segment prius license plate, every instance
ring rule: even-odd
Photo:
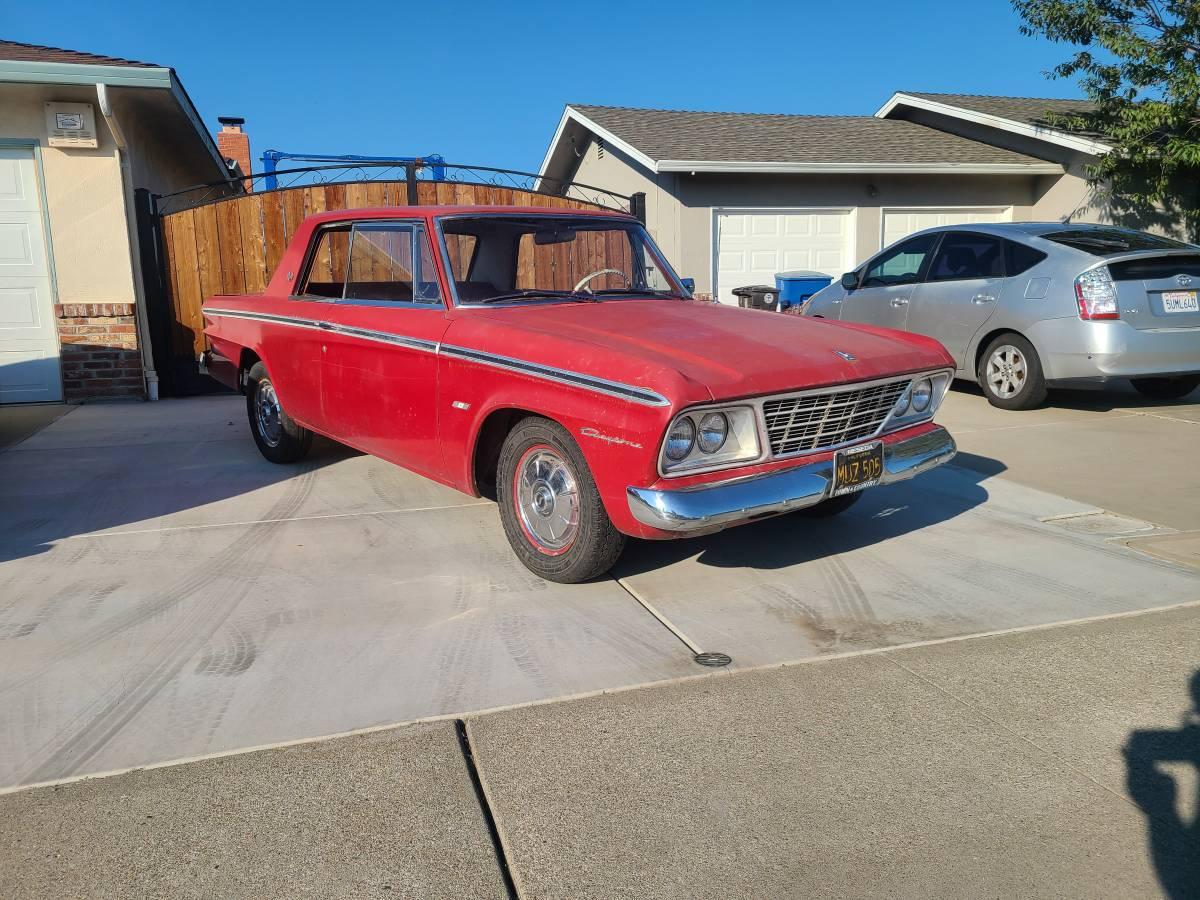
[[[1162,293],[1163,313],[1177,313],[1200,312],[1200,303],[1196,291],[1167,291]]]
[[[883,444],[879,441],[837,451],[835,455],[833,496],[850,493],[875,485],[880,479],[883,473]]]

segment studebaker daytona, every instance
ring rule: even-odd
[[[317,432],[472,495],[494,497],[512,550],[531,571],[551,581],[577,582],[597,577],[614,565],[628,537],[662,539],[701,534],[796,509],[823,516],[845,510],[865,487],[906,479],[952,458],[956,446],[947,431],[931,422],[953,375],[954,360],[936,340],[875,327],[789,317],[695,301],[636,218],[614,213],[526,207],[409,207],[331,212],[311,216],[298,228],[264,294],[211,297],[202,308],[211,349],[201,356],[202,369],[245,393],[251,433],[264,457],[279,464],[300,460]]]

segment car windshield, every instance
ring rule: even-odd
[[[678,279],[639,222],[599,216],[481,214],[440,219],[449,268],[459,303],[589,302],[654,295],[682,298],[686,294]]]
[[[1042,234],[1041,238],[1098,256],[1114,255],[1131,251],[1196,249],[1190,245],[1165,237],[1128,229],[1114,228],[1097,228],[1072,230]]]

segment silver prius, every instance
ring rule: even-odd
[[[932,336],[945,345],[957,362],[956,378],[976,380],[993,406],[1023,410],[1042,403],[1048,386],[1090,386],[1127,378],[1145,396],[1160,399],[1181,399],[1200,385],[1200,247],[1133,230],[1111,226],[1051,223],[1003,223],[939,227],[919,232],[896,243],[812,297],[802,314],[881,326]]]

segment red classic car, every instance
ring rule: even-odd
[[[953,374],[953,358],[933,339],[871,327],[788,317],[694,301],[638,220],[622,214],[529,207],[407,207],[333,212],[311,216],[300,226],[263,295],[211,297],[202,309],[212,349],[201,356],[202,369],[245,393],[252,436],[266,459],[287,464],[305,455],[314,431],[470,494],[497,499],[505,532],[516,554],[531,571],[552,581],[577,582],[599,576],[614,565],[628,536],[661,540],[699,534],[796,509],[823,516],[845,510],[865,487],[905,479],[952,458],[956,446],[947,431],[931,422]]]

